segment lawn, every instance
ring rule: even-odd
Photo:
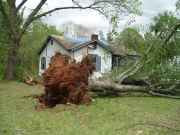
[[[52,109],[41,110],[36,107],[40,104],[31,98],[32,97],[26,98],[23,97],[32,94],[39,94],[43,93],[43,86],[39,85],[35,86],[29,86],[25,84],[16,82],[6,82],[2,81],[4,82],[0,82],[0,134],[3,135],[136,135],[140,134],[147,135],[180,135],[180,100],[175,99],[161,98],[152,97],[147,95],[138,93],[134,93],[130,95],[124,95],[116,97],[98,97],[97,94],[91,93],[90,94],[94,101],[90,106],[77,106],[73,105],[69,106],[62,105],[58,105]]]

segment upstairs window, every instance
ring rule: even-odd
[[[41,59],[41,68],[42,70],[46,69],[46,59],[47,58],[43,57]]]
[[[96,42],[94,43],[93,44],[93,49],[97,49],[97,42]]]
[[[53,39],[51,39],[51,45],[53,45]]]
[[[97,49],[97,42],[94,43],[87,46],[90,48],[93,49]]]

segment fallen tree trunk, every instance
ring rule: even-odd
[[[107,81],[99,81],[95,80],[93,81],[89,81],[89,85],[91,92],[101,92],[112,91],[121,93],[134,92],[138,92],[147,93],[153,96],[163,97],[170,98],[180,99],[180,96],[176,96],[176,94],[175,89],[163,89],[165,90],[161,89],[152,87],[147,85],[139,86],[127,85],[123,85]],[[176,82],[172,85],[174,86],[174,84],[178,84]]]
[[[116,83],[105,81],[99,81],[95,80],[97,81],[93,80],[95,81],[90,81],[89,84],[89,86],[92,92],[103,92],[105,90],[111,90],[119,92],[129,92],[129,91],[148,93],[150,89],[147,87],[140,86],[126,85],[120,85]]]

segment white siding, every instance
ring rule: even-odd
[[[39,62],[39,74],[41,77],[41,74],[45,71],[41,69],[41,58],[44,57],[46,58],[46,70],[49,66],[49,63],[52,56],[58,51],[59,51],[64,54],[68,54],[69,56],[69,51],[66,50],[63,46],[59,45],[59,43],[57,41],[53,40],[53,45],[51,45],[51,41],[47,43],[47,45],[43,50],[40,55]]]

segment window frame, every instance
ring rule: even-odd
[[[41,69],[44,70],[46,69],[46,57],[41,57]]]
[[[100,72],[101,70],[101,57],[96,54],[89,54],[90,57],[95,65],[95,69],[94,72]],[[96,60],[94,61],[93,61],[94,58]],[[92,58],[93,58],[93,59],[92,59]]]

